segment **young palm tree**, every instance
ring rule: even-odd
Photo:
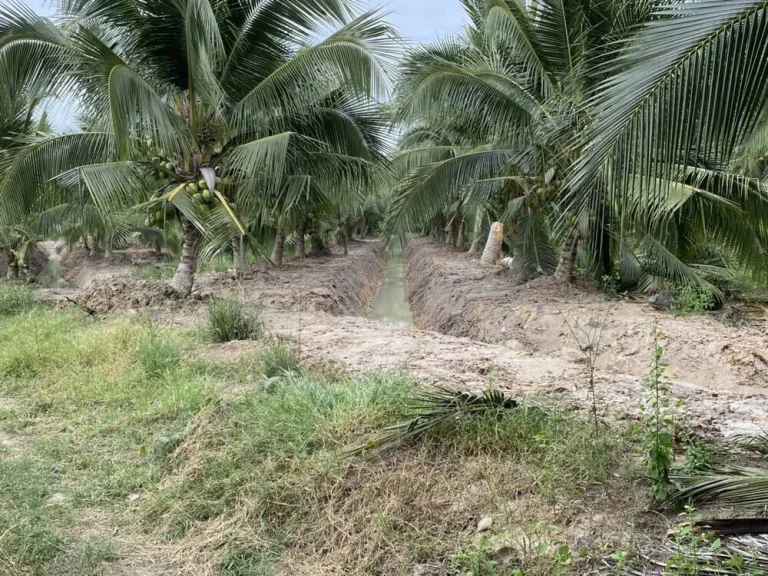
[[[11,72],[30,86],[44,87],[50,93],[75,99],[87,117],[104,119],[89,132],[40,136],[24,142],[0,167],[5,174],[0,190],[4,220],[23,220],[40,189],[54,182],[73,191],[81,186],[103,213],[118,213],[136,202],[135,190],[153,190],[138,204],[163,218],[179,216],[185,233],[181,261],[172,285],[180,294],[190,293],[202,234],[217,239],[228,226],[246,232],[229,203],[235,198],[250,197],[252,202],[290,190],[289,179],[322,177],[350,188],[361,176],[367,161],[358,154],[340,152],[336,142],[357,128],[341,114],[333,124],[323,122],[318,110],[339,91],[352,101],[371,103],[384,96],[389,64],[397,49],[392,30],[373,12],[352,18],[349,0],[116,0],[61,0],[57,25],[16,3],[0,6],[0,73]],[[318,42],[313,39],[334,24],[338,30]],[[312,167],[310,172],[290,173],[295,166]]]

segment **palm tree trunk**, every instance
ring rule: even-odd
[[[462,250],[465,248],[464,235],[465,219],[462,215],[460,222],[457,234],[455,245],[458,248]]]
[[[296,244],[297,256],[301,259],[306,258],[306,246],[305,237],[306,233],[304,221],[297,226],[296,237]]]
[[[241,277],[245,269],[245,258],[244,241],[241,235],[240,238],[233,241],[233,249],[234,259],[233,257],[234,272],[236,277]]]
[[[452,218],[451,220],[446,228],[445,233],[445,244],[448,245],[455,244],[453,236],[454,231],[453,220]]]
[[[500,262],[502,249],[504,229],[503,224],[499,222],[494,222],[491,227],[488,238],[481,260],[482,263],[492,265],[496,265]]]
[[[197,247],[199,239],[199,232],[192,223],[185,222],[183,226],[183,240],[181,258],[175,274],[170,285],[177,294],[186,297],[191,293],[194,282],[194,277],[197,266]]]
[[[473,232],[473,240],[468,253],[473,254],[480,252],[480,244],[482,240],[483,218],[483,212],[479,209],[476,210],[475,220]]]
[[[324,250],[323,240],[320,234],[315,230],[313,230],[310,236],[310,256],[319,256],[323,254]]]
[[[273,264],[278,268],[282,266],[283,260],[285,241],[285,232],[282,224],[279,224],[277,228],[274,246],[271,257]]]
[[[574,231],[567,235],[564,240],[558,265],[555,274],[555,278],[561,282],[572,283],[578,249],[578,232]]]

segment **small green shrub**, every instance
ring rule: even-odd
[[[711,309],[714,303],[711,292],[697,286],[687,284],[676,287],[672,292],[672,296],[671,311],[676,314],[684,316],[696,315],[700,315]]]
[[[450,560],[450,564],[454,574],[470,576],[493,576],[502,573],[496,570],[500,568],[499,563],[492,558],[493,554],[488,538],[484,536],[473,546],[463,549],[452,556]]]
[[[169,261],[156,265],[149,265],[141,268],[141,275],[144,280],[170,280],[174,276],[177,266],[176,262]]]
[[[232,298],[225,299],[211,299],[208,306],[209,320],[208,329],[211,339],[216,342],[226,342],[238,340],[257,340],[264,334],[265,330],[260,311],[240,300]]]
[[[296,345],[279,339],[276,343],[263,350],[259,355],[259,368],[263,377],[269,379],[280,377],[293,374],[299,374],[301,371],[299,350]]]
[[[33,292],[29,287],[14,282],[11,282],[0,285],[0,317],[17,315],[32,310],[36,305],[36,301]]]
[[[669,494],[670,481],[669,476],[674,459],[674,409],[670,396],[670,386],[664,375],[667,366],[663,359],[664,349],[661,343],[658,328],[653,327],[654,347],[650,372],[640,399],[641,422],[637,428],[640,444],[641,455],[646,475],[651,483],[653,496],[658,500],[665,500]]]

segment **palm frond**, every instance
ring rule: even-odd
[[[348,452],[347,456],[357,456],[368,452],[386,449],[426,434],[452,421],[460,419],[492,415],[500,417],[506,412],[517,409],[519,405],[518,401],[508,397],[498,390],[486,390],[481,394],[452,390],[445,388],[439,388],[419,394],[409,402],[407,408],[409,415],[407,421],[386,428],[381,435],[363,445]]]
[[[674,476],[670,480],[683,487],[672,493],[669,499],[669,503],[696,503],[717,502],[731,505],[760,507],[768,505],[768,470],[749,468],[735,468],[724,470],[713,470],[705,475],[697,476]]]

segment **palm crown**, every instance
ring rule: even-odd
[[[40,188],[51,187],[88,193],[102,214],[114,214],[141,203],[171,203],[161,214],[182,213],[187,247],[196,247],[199,229],[209,235],[247,233],[229,202],[241,197],[244,210],[285,209],[301,195],[337,194],[364,186],[382,158],[385,142],[378,130],[376,102],[386,90],[388,67],[396,46],[392,30],[373,12],[353,18],[346,0],[282,1],[258,0],[62,1],[60,25],[37,16],[18,3],[0,8],[0,74],[54,94],[75,97],[82,112],[94,121],[87,132],[33,136],[5,160],[0,200],[4,220],[13,222],[41,202]],[[201,205],[196,187],[209,187],[215,209]],[[338,29],[322,40],[315,40],[323,29],[336,23]],[[192,283],[188,276],[177,286],[185,293]]]

